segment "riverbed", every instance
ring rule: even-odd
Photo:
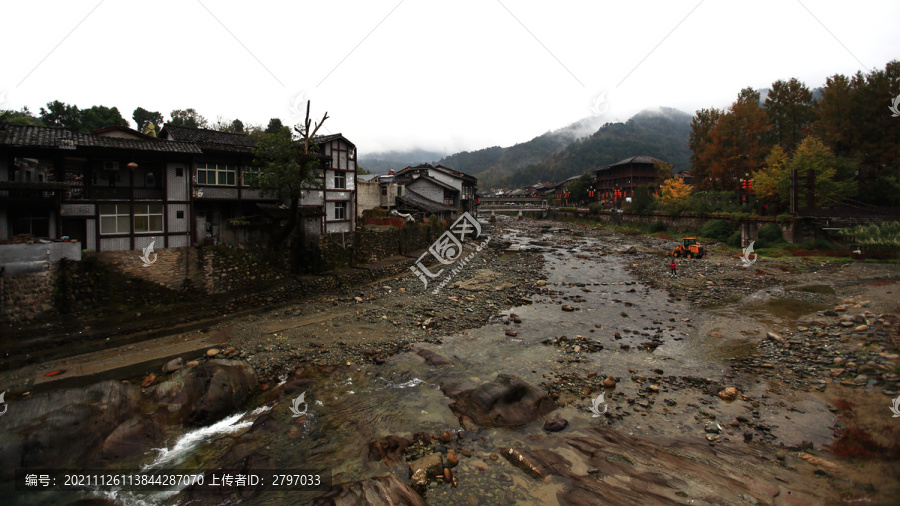
[[[411,275],[227,323],[230,338],[221,349],[256,368],[261,384],[236,412],[204,427],[167,426],[155,445],[128,463],[146,469],[230,469],[262,462],[269,468],[326,470],[335,485],[374,494],[367,484],[374,478],[392,476],[405,487],[410,482],[411,462],[434,453],[459,455],[459,463],[448,467],[453,479],[434,477],[418,493],[427,504],[520,504],[783,503],[789,496],[812,503],[835,501],[839,494],[799,453],[822,451],[833,444],[838,416],[826,397],[815,391],[787,388],[765,372],[734,365],[755,356],[768,335],[833,306],[833,299],[788,301],[764,287],[701,307],[676,289],[660,287],[661,279],[670,276],[661,247],[638,237],[592,231],[561,224],[508,220],[489,232],[506,246],[500,251],[474,252],[473,261],[457,274],[458,283],[434,294]],[[544,417],[516,426],[480,426],[454,412],[452,394],[497,380],[502,375],[512,375],[547,392],[556,407]],[[79,496],[125,504],[295,504],[314,500],[322,492],[194,493],[163,494],[120,490]],[[63,504],[77,496],[29,493],[18,504]],[[373,444],[395,436],[410,443],[392,456],[372,452]],[[692,276],[698,265],[732,261],[712,254],[701,260],[682,260],[679,276]],[[547,419],[566,420],[562,431],[544,430]],[[646,280],[648,269],[656,269],[656,282]],[[303,415],[292,402],[302,394]],[[534,266],[515,277],[519,265]]]

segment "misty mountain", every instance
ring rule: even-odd
[[[670,108],[659,108],[642,111],[624,123],[605,123],[601,117],[590,117],[510,147],[495,146],[474,151],[463,151],[443,158],[440,153],[420,149],[374,153],[360,156],[360,165],[373,173],[385,173],[390,169],[397,170],[424,162],[441,164],[477,177],[480,189],[524,186],[540,181],[560,181],[572,176],[583,174],[632,156],[643,155],[652,156],[672,164],[675,170],[689,170],[690,151],[688,145],[692,115]]]
[[[688,145],[692,115],[670,108],[641,111],[624,123],[607,123],[590,136],[577,139],[564,148],[534,164],[516,169],[510,174],[487,174],[479,180],[479,187],[483,189],[502,187],[520,187],[540,181],[561,181],[570,177],[591,172],[596,169],[622,160],[631,156],[644,155],[655,157],[673,165],[673,171],[689,170],[691,152]]]
[[[475,151],[463,151],[441,159],[438,163],[477,177],[481,181],[491,182],[511,174],[517,169],[535,164],[566,147],[578,138],[592,134],[602,123],[601,118],[589,117],[556,130],[545,133],[528,141],[508,147],[495,146]]]
[[[420,149],[402,150],[401,151],[395,150],[384,152],[380,152],[365,154],[360,154],[358,162],[360,166],[374,174],[385,174],[390,170],[398,171],[409,166],[414,166],[423,163],[432,163],[444,156],[444,153]]]

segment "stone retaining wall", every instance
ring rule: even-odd
[[[55,314],[53,286],[56,272],[50,271],[33,273],[26,273],[2,276],[2,288],[0,296],[0,321],[29,321]]]
[[[328,273],[318,276],[303,276],[299,282],[288,283],[284,282],[279,285],[237,296],[228,303],[228,311],[240,311],[250,307],[280,303],[290,300],[333,291],[346,286],[359,286],[389,277],[410,272],[410,267],[415,263],[416,259],[410,259],[378,266],[347,269],[337,272]]]
[[[361,228],[352,233],[340,234],[331,234],[323,238],[321,249],[323,258],[329,270],[380,261],[395,255],[407,255],[427,248],[443,233],[443,226],[431,226],[423,224],[411,224],[400,229],[388,226],[369,226]]]
[[[13,323],[56,316],[61,313],[94,314],[108,307],[117,311],[124,307],[164,301],[190,300],[204,296],[236,295],[234,306],[263,303],[335,289],[345,284],[364,283],[405,272],[414,260],[368,269],[356,269],[339,275],[304,276],[299,284],[289,272],[271,266],[264,249],[229,245],[159,249],[148,259],[153,262],[146,266],[139,250],[99,252],[85,255],[81,262],[51,262],[49,271],[4,276],[0,310],[0,321]],[[324,239],[320,251],[309,250],[330,270],[362,265],[427,248],[442,232],[438,227],[411,226],[401,229],[361,229],[355,233],[343,235],[342,242],[333,236]]]
[[[159,249],[148,259],[154,262],[146,266],[140,258],[142,252],[138,250],[112,251],[97,252],[93,254],[97,260],[109,266],[120,273],[147,280],[169,289],[178,290],[182,288],[186,279],[193,283],[201,285],[204,274],[202,267],[198,260],[198,249],[190,247]]]
[[[684,233],[697,233],[708,222],[712,220],[730,220],[729,215],[700,217],[689,215],[681,215],[677,216],[660,213],[650,213],[642,214],[629,212],[592,214],[585,212],[558,211],[551,214],[552,219],[585,219],[605,222],[614,225],[627,226],[631,225],[646,226],[658,222],[665,224],[668,231]],[[758,227],[772,223],[777,223],[782,230],[782,236],[786,242],[793,243],[816,239],[817,235],[815,230],[810,224],[796,220],[781,222],[776,222],[774,218],[760,218],[758,219],[741,219],[741,226],[736,226],[735,230],[747,229],[748,233],[744,240],[744,245],[757,238]],[[747,227],[746,223],[752,223],[756,225]]]

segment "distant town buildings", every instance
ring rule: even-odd
[[[434,166],[426,163],[411,167],[407,167],[397,172],[376,176],[359,176],[361,192],[360,211],[377,207],[412,215],[418,219],[435,215],[440,219],[450,219],[463,212],[474,212],[476,205],[477,178],[441,165]]]

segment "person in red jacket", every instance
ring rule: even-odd
[[[677,266],[675,260],[673,259],[670,264],[670,267],[672,276],[677,276]]]

